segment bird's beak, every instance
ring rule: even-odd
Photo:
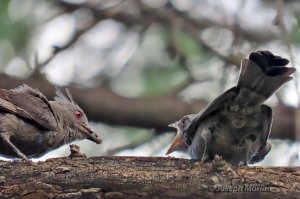
[[[172,123],[168,125],[168,126],[172,128],[176,128],[177,130],[177,126],[176,123]]]
[[[171,153],[175,151],[183,151],[183,152],[187,150],[187,146],[184,141],[183,135],[181,134],[177,134],[173,142],[167,151],[165,155],[169,155]]]
[[[99,138],[99,136],[86,125],[84,124],[82,124],[80,129],[81,131],[87,138],[88,139],[98,144],[101,144],[102,140],[103,139]]]

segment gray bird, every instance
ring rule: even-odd
[[[173,151],[186,152],[187,152],[187,146],[183,139],[183,132],[185,128],[189,125],[190,125],[191,121],[198,115],[196,114],[189,114],[191,115],[186,115],[184,116],[179,120],[175,122],[168,125],[168,126],[176,129],[177,131],[176,135],[172,144],[166,154],[167,155],[173,152]]]
[[[272,95],[284,84],[292,79],[291,75],[297,69],[285,67],[289,61],[281,57],[274,55],[270,52],[266,51],[258,51],[250,54],[249,59],[243,59],[241,63],[240,72],[237,85],[223,93],[209,104],[186,125],[180,134],[178,134],[168,151],[168,154],[174,151],[178,150],[178,145],[185,146],[184,152],[186,150],[192,159],[204,161],[209,161],[214,159],[215,155],[219,155],[233,165],[246,165],[249,163],[255,163],[263,160],[270,150],[271,146],[267,141],[270,133],[272,121],[272,109],[263,103]]]
[[[67,96],[63,94],[60,90],[57,90],[57,95],[54,101],[49,101],[41,92],[26,85],[24,85],[14,89],[8,90],[0,89],[0,156],[8,158],[17,158],[19,157],[23,159],[40,157],[50,151],[58,148],[61,146],[76,140],[88,139],[96,143],[100,144],[101,140],[96,133],[89,128],[87,118],[83,111],[73,100],[68,90],[67,91]]]

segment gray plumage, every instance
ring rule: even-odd
[[[183,139],[183,132],[186,127],[190,125],[191,121],[198,115],[196,114],[189,114],[191,115],[186,115],[184,116],[179,120],[175,122],[168,125],[168,126],[176,129],[177,130],[175,139],[174,140],[168,151],[166,152],[166,156],[174,151],[187,152],[187,146]]]
[[[180,139],[177,138],[177,143],[183,142],[186,146],[186,150],[192,159],[205,161],[212,160],[217,155],[221,156],[233,165],[253,163],[263,160],[272,147],[267,141],[270,133],[272,121],[272,109],[266,105],[262,104],[284,84],[291,79],[290,75],[295,72],[294,68],[284,67],[288,64],[288,60],[274,55],[267,51],[258,51],[250,54],[249,59],[242,59],[240,73],[237,86],[233,87],[222,94],[208,105],[184,127]],[[167,153],[177,150],[172,145]]]
[[[42,156],[48,152],[68,143],[76,140],[87,139],[97,143],[101,143],[101,139],[89,128],[87,118],[83,111],[73,100],[67,89],[67,96],[65,96],[59,89],[54,101],[49,101],[41,92],[26,85],[24,85],[14,89],[8,90],[0,89],[0,156],[11,158],[20,157],[24,159],[30,158],[34,158]]]

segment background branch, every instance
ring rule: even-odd
[[[119,125],[138,127],[152,129],[162,132],[173,130],[168,127],[169,124],[188,114],[196,113],[206,106],[208,102],[204,100],[199,100],[188,102],[182,100],[169,94],[165,95],[149,97],[142,97],[132,98],[121,96],[112,91],[106,84],[95,88],[87,88],[83,89],[76,86],[68,86],[74,98],[87,114],[89,119],[93,121],[97,121],[110,124]],[[273,108],[274,114],[274,118],[271,136],[277,138],[282,138],[295,139],[295,127],[293,118],[295,114],[296,108],[286,106],[280,103],[278,106]],[[15,79],[4,74],[0,75],[0,88],[14,88],[23,84],[27,84],[33,88],[37,88],[50,99],[52,99],[55,93],[54,86],[49,83],[37,70],[27,79]]]

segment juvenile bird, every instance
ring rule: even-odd
[[[18,157],[23,159],[40,157],[50,151],[58,148],[63,145],[76,140],[88,139],[96,143],[100,144],[101,140],[98,135],[89,128],[87,118],[83,111],[73,100],[68,90],[67,91],[67,96],[63,94],[60,90],[57,90],[57,95],[54,101],[49,101],[41,92],[26,85],[24,85],[14,89],[8,90],[4,89],[0,89],[0,156],[11,158],[16,158]]]
[[[176,129],[177,130],[176,135],[172,144],[166,153],[166,156],[174,151],[185,152],[187,152],[187,146],[183,139],[183,132],[185,128],[189,125],[190,125],[191,121],[198,115],[196,114],[189,114],[191,115],[186,115],[184,116],[179,120],[175,122],[168,125],[168,126]]]
[[[292,79],[290,75],[296,71],[295,68],[284,67],[290,62],[286,59],[275,55],[268,51],[257,51],[250,54],[249,59],[243,59],[241,63],[240,72],[237,85],[223,93],[209,104],[186,125],[180,134],[178,134],[168,151],[168,154],[174,151],[178,150],[177,145],[185,146],[184,151],[187,151],[190,157],[197,160],[206,161],[213,160],[215,155],[219,155],[233,165],[246,165],[249,163],[255,163],[263,160],[270,150],[271,146],[267,141],[270,133],[272,121],[272,109],[263,103],[272,95],[284,84]]]

